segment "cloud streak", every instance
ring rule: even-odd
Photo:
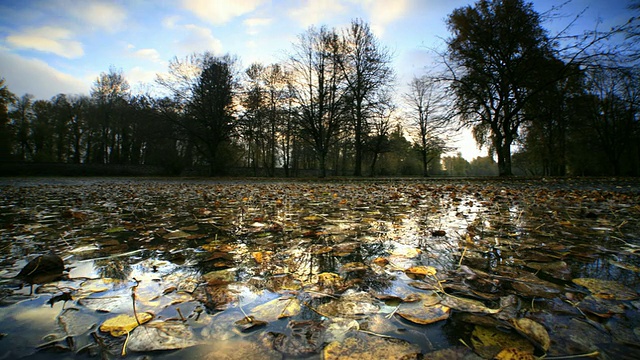
[[[60,27],[45,26],[37,28],[30,28],[26,29],[21,32],[14,33],[6,37],[6,43],[15,48],[29,49],[56,54],[56,55],[71,59],[83,56],[84,52],[82,44],[78,41],[72,39],[73,34],[70,30]]]
[[[182,4],[184,8],[190,11],[201,19],[215,25],[222,25],[228,22],[234,18],[251,12],[253,11],[265,2],[264,0],[183,0]]]

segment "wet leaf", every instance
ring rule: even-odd
[[[522,350],[517,348],[509,347],[511,348],[506,348],[500,351],[493,359],[498,360],[535,360],[536,358],[532,353],[526,350]]]
[[[616,314],[623,314],[625,310],[624,305],[608,300],[593,296],[587,296],[579,302],[577,306],[583,311],[590,313],[603,318],[609,318]]]
[[[163,238],[168,240],[183,239],[188,237],[192,235],[182,230],[169,230],[163,237]]]
[[[270,322],[278,319],[290,317],[298,315],[301,310],[301,305],[299,300],[294,297],[288,298],[278,298],[257,306],[250,311],[258,318],[263,319]]]
[[[572,280],[575,284],[586,287],[593,295],[593,296],[604,299],[627,300],[632,300],[638,298],[638,293],[615,281],[592,278],[577,278]]]
[[[258,320],[253,316],[246,316],[239,320],[234,323],[238,327],[244,332],[246,332],[250,330],[256,329],[263,326],[265,326],[269,323],[266,321]]]
[[[494,309],[486,307],[482,302],[470,299],[452,296],[448,295],[441,301],[441,304],[449,307],[459,311],[478,313],[491,314],[495,314],[501,311],[501,309]]]
[[[153,317],[153,315],[149,313],[144,312],[140,313],[137,313],[137,318],[126,314],[121,314],[115,317],[110,318],[104,321],[100,326],[100,331],[110,333],[112,336],[117,337],[125,335],[140,325],[150,321]]]
[[[365,292],[350,292],[343,294],[339,299],[331,299],[329,302],[322,304],[318,307],[318,311],[323,314],[340,317],[370,314],[376,313],[379,311],[379,307],[374,302],[375,299],[369,294]]]
[[[197,345],[198,343],[190,327],[182,322],[168,321],[157,321],[148,323],[138,327],[131,333],[127,345],[127,350],[141,352],[148,351],[171,350],[175,350]]]
[[[274,334],[273,344],[274,348],[285,355],[285,357],[299,357],[306,356],[317,353],[323,344],[323,338],[325,327],[321,322],[309,320],[304,320],[300,321],[292,320],[287,325],[288,334]]]
[[[471,335],[471,343],[475,351],[481,356],[488,359],[493,358],[504,349],[509,348],[515,348],[528,353],[533,354],[534,350],[534,346],[528,341],[516,333],[503,331],[496,328],[480,326],[476,325]]]
[[[434,276],[437,272],[436,268],[429,266],[417,266],[406,269],[405,272],[408,275],[414,275],[420,277],[430,276]]]
[[[546,352],[549,348],[551,341],[548,333],[546,328],[542,325],[530,319],[526,318],[519,318],[517,319],[513,319],[510,321],[514,328],[520,333],[537,344],[541,348]]]
[[[420,352],[420,347],[399,339],[385,338],[370,335],[358,334],[358,335],[345,338],[342,342],[334,341],[325,346],[322,357],[326,360],[340,359],[341,360],[356,360],[417,359]]]
[[[449,318],[450,308],[441,304],[427,305],[422,302],[414,302],[416,303],[403,304],[396,314],[409,321],[423,325],[429,324]]]

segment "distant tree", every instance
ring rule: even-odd
[[[33,146],[33,160],[40,162],[49,162],[55,160],[54,151],[53,149],[56,135],[54,128],[55,117],[52,103],[46,100],[38,100],[34,102],[33,107],[34,116],[31,128],[31,135]]]
[[[11,155],[13,138],[12,130],[10,124],[9,109],[15,101],[16,98],[14,94],[10,92],[5,83],[4,78],[0,78],[0,162],[9,160]]]
[[[469,171],[470,165],[468,161],[461,156],[461,153],[457,153],[456,156],[452,156],[444,157],[442,160],[444,167],[445,173],[450,176],[465,176],[469,175]]]
[[[291,69],[291,88],[293,101],[297,109],[296,114],[297,123],[302,137],[313,149],[320,166],[320,176],[325,177],[327,173],[327,156],[332,146],[338,142],[344,133],[346,120],[345,107],[345,99],[346,95],[344,73],[340,67],[341,49],[338,35],[335,30],[324,27],[317,29],[312,27],[298,37],[298,41],[294,46],[294,51],[290,58],[289,65]]]
[[[267,100],[266,89],[264,83],[264,76],[265,68],[262,64],[256,63],[252,63],[245,71],[245,76],[246,80],[241,101],[244,110],[239,119],[240,131],[247,149],[247,165],[254,169],[254,175],[257,175],[257,168],[266,165],[266,159],[267,121]]]
[[[409,91],[403,95],[408,108],[408,117],[412,127],[416,129],[416,145],[421,157],[423,176],[429,176],[428,167],[431,162],[435,159],[439,159],[440,155],[447,150],[445,142],[446,135],[449,130],[449,125],[450,121],[446,103],[447,97],[444,88],[437,83],[435,79],[424,76],[420,77],[414,77],[409,84]]]
[[[185,126],[193,137],[197,140],[195,144],[199,151],[208,161],[212,175],[224,172],[224,166],[228,160],[218,156],[222,149],[222,146],[230,140],[235,129],[235,109],[234,98],[238,89],[238,76],[236,68],[236,59],[230,56],[215,57],[207,52],[202,58],[202,70],[193,89],[193,97],[188,101]]]
[[[552,57],[552,44],[541,24],[539,14],[533,10],[533,5],[522,0],[480,0],[473,5],[456,9],[448,17],[447,24],[453,35],[447,42],[448,48],[448,64],[451,76],[452,89],[456,96],[455,106],[465,125],[475,127],[474,132],[479,143],[490,139],[492,147],[497,152],[499,173],[503,176],[511,175],[511,147],[517,137],[521,126],[526,119],[523,112],[525,106],[533,95],[553,82],[557,77],[551,80],[540,75]]]
[[[389,105],[384,103],[391,100],[385,95],[393,85],[394,73],[390,65],[392,59],[389,51],[380,44],[367,23],[358,19],[352,21],[349,27],[344,30],[342,37],[343,54],[338,58],[340,67],[343,71],[348,93],[349,109],[354,135],[353,141],[355,153],[354,176],[362,176],[362,163],[364,154],[365,140],[368,128],[368,121],[375,115],[376,109],[383,109]]]
[[[606,157],[610,166],[613,175],[621,175],[625,159],[629,156],[637,156],[637,154],[629,153],[636,143],[640,129],[640,72],[636,69],[613,68],[615,69],[600,68],[590,71],[588,77],[588,88],[590,96],[588,103],[589,116],[588,120],[589,128],[594,131],[598,146]],[[635,162],[639,161],[636,157]]]
[[[206,52],[201,54],[193,54],[183,59],[174,58],[170,61],[168,74],[157,76],[156,82],[172,96],[159,99],[154,106],[164,121],[168,121],[177,127],[178,149],[187,165],[191,165],[192,149],[196,148],[198,157],[208,164],[210,175],[221,174],[230,161],[229,156],[221,155],[228,147],[236,129],[236,97],[239,91],[239,82],[236,58],[230,55],[218,56]]]
[[[91,97],[95,104],[95,124],[97,128],[94,133],[95,137],[91,151],[92,160],[99,163],[116,163],[121,162],[122,150],[127,148],[130,137],[128,125],[124,120],[124,114],[130,94],[130,87],[121,70],[111,66],[108,73],[102,72],[95,81],[91,89]]]
[[[15,152],[17,159],[24,161],[32,160],[33,152],[33,147],[31,141],[31,137],[32,125],[34,121],[33,101],[34,97],[32,94],[25,94],[16,100],[9,114],[9,117],[12,121],[16,142],[16,148]]]
[[[391,143],[389,137],[390,133],[393,129],[394,123],[391,118],[395,111],[395,107],[391,105],[390,100],[386,108],[382,107],[373,112],[370,121],[369,125],[371,129],[370,133],[367,139],[367,148],[369,153],[371,153],[370,176],[375,176],[376,172],[376,166],[379,156],[382,154],[392,151]]]

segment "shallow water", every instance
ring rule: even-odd
[[[0,275],[4,278],[0,293],[0,358],[120,356],[124,348],[129,357],[148,354],[156,358],[331,358],[335,357],[376,358],[390,353],[410,356],[476,356],[489,358],[505,347],[520,347],[536,355],[562,356],[597,352],[600,359],[638,355],[640,324],[638,294],[640,287],[640,195],[638,183],[613,179],[585,180],[403,180],[311,182],[178,180],[170,179],[43,178],[0,180]],[[29,260],[49,252],[60,254],[68,269],[63,280],[21,287],[12,279]],[[147,311],[155,320],[131,330],[130,336],[113,336],[99,328],[104,322],[120,314],[134,315]],[[515,325],[523,317],[543,326],[550,344]],[[495,329],[526,342],[488,343],[482,329]],[[437,321],[424,312],[446,303],[446,317]],[[459,299],[475,300],[473,307]]]

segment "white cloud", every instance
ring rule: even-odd
[[[264,0],[183,0],[182,4],[184,8],[192,12],[201,19],[216,25],[222,25],[234,18],[251,12],[266,1]]]
[[[294,20],[304,27],[307,27],[311,25],[321,25],[324,20],[332,18],[333,16],[341,14],[348,9],[338,0],[308,0],[302,7],[296,8],[289,11],[289,16]]]
[[[91,27],[96,27],[110,32],[114,32],[120,30],[124,24],[127,17],[127,14],[125,10],[114,2],[106,2],[90,1],[76,2],[74,1],[67,7],[72,15],[76,18],[84,22]]]
[[[271,24],[272,20],[271,18],[250,18],[243,21],[243,24],[246,28],[246,33],[250,35],[256,35],[260,33],[264,30],[263,28]]]
[[[210,51],[215,54],[219,54],[222,53],[223,48],[220,40],[214,37],[210,29],[191,24],[183,26],[187,31],[186,37],[179,43],[179,47],[184,51],[190,53],[195,52]]]
[[[144,48],[146,49],[141,49],[134,52],[134,56],[154,62],[158,63],[162,63],[159,52],[155,49],[151,48]]]
[[[396,0],[392,1],[382,0],[355,0],[355,2],[360,4],[364,10],[368,13],[371,24],[372,31],[379,37],[383,35],[387,24],[402,18],[408,11],[410,5],[408,0]]]
[[[19,96],[26,93],[30,93],[39,99],[48,99],[60,93],[75,94],[88,94],[91,86],[91,81],[84,81],[53,68],[43,61],[34,59],[28,59],[9,52],[0,50],[0,72],[6,80],[9,90]]]
[[[10,35],[5,38],[6,42],[12,46],[18,48],[32,49],[39,51],[52,53],[67,58],[77,58],[84,55],[83,45],[78,41],[72,40],[72,32],[65,28],[49,26],[43,27],[26,29],[21,32]]]
[[[156,77],[157,71],[142,67],[136,66],[125,72],[125,76],[130,84],[136,86],[141,87],[146,84],[150,84],[154,82]]]
[[[164,18],[162,21],[162,23],[163,27],[171,29],[175,28],[178,21],[181,20],[181,17],[176,15],[172,15],[174,16],[169,16]]]

